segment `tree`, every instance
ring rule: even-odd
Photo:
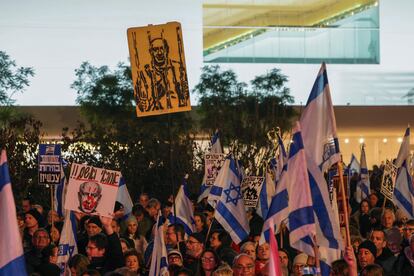
[[[288,78],[282,74],[279,69],[273,69],[268,72],[253,79],[249,86],[245,83],[238,81],[235,73],[231,70],[221,70],[219,66],[205,66],[201,75],[199,84],[196,85],[194,92],[199,98],[199,111],[201,118],[201,130],[210,134],[216,129],[222,130],[224,143],[228,145],[233,141],[237,140],[239,145],[237,152],[242,162],[253,169],[257,169],[257,157],[259,152],[269,147],[269,142],[266,133],[273,128],[278,127],[286,131],[291,127],[291,119],[295,114],[293,108],[289,104],[293,104],[293,98],[290,94],[289,88],[285,87]]]
[[[172,192],[171,183],[179,184],[182,180],[185,173],[189,173],[191,177],[189,182],[198,187],[201,180],[201,171],[193,168],[193,152],[194,146],[191,117],[186,113],[136,118],[133,97],[133,91],[130,68],[120,63],[113,72],[107,66],[97,67],[85,62],[76,71],[76,79],[72,86],[78,93],[77,100],[81,107],[82,114],[87,118],[88,125],[80,125],[73,133],[71,138],[68,132],[64,133],[64,141],[63,150],[67,151],[69,161],[76,162],[86,162],[91,165],[113,169],[121,170],[132,196],[144,191],[160,195],[160,197],[166,196]]]

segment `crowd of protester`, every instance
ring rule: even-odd
[[[72,256],[67,263],[71,276],[100,275],[148,275],[153,247],[154,227],[159,211],[166,217],[170,214],[172,206],[172,196],[164,200],[159,200],[143,193],[139,197],[129,217],[125,219],[122,204],[116,202],[113,218],[89,216],[77,212],[77,242],[78,254]],[[332,263],[331,275],[383,275],[414,275],[414,220],[408,219],[388,201],[384,202],[384,198],[380,195],[381,168],[375,166],[371,174],[371,195],[359,203],[355,201],[356,184],[359,176],[355,173],[350,180],[350,220],[351,246],[346,247],[343,253],[343,258]],[[268,263],[270,256],[269,243],[259,244],[263,220],[252,208],[247,211],[250,227],[250,238],[238,245],[233,243],[230,236],[214,218],[214,209],[205,201],[193,204],[194,211],[195,233],[186,236],[183,224],[166,224],[164,228],[165,235],[164,239],[168,250],[169,273],[173,276],[200,275],[268,275]],[[60,275],[60,268],[56,265],[58,253],[58,246],[63,220],[55,211],[50,211],[46,214],[41,206],[32,202],[27,198],[21,202],[18,220],[22,238],[28,275]],[[278,241],[280,262],[283,275],[301,276],[314,272],[315,258],[290,248],[287,228],[282,226],[282,231],[276,235]]]

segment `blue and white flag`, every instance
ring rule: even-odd
[[[120,202],[124,207],[124,215],[123,219],[125,219],[131,214],[133,206],[133,203],[128,190],[127,187],[125,180],[122,176],[120,179],[119,186],[118,190],[117,195],[116,201]]]
[[[393,202],[406,214],[409,219],[414,219],[414,189],[410,172],[409,167],[410,145],[410,128],[407,128],[398,154],[397,159],[395,164],[398,170],[395,185],[393,198]]]
[[[360,179],[358,183],[357,182],[356,193],[356,201],[359,203],[370,195],[370,183],[369,176],[366,159],[365,149],[365,145],[363,144],[361,148],[360,170]]]
[[[276,183],[278,183],[279,182],[284,171],[286,171],[287,161],[288,157],[285,149],[283,141],[279,134],[280,133],[276,133],[278,140],[278,144],[279,152],[277,165],[276,170],[277,172],[275,178]]]
[[[351,177],[353,173],[357,172],[359,175],[361,168],[360,164],[354,154],[353,155],[352,153],[351,158],[348,168],[349,172],[349,176]]]
[[[274,158],[272,158],[272,159],[269,163],[268,167],[266,170],[264,181],[259,196],[258,204],[257,206],[256,213],[261,217],[265,219],[267,215],[272,198],[274,196],[276,189],[276,185],[274,177],[276,173],[275,167],[276,166],[272,165],[276,163]]]
[[[67,272],[69,272],[69,268],[67,265],[68,260],[74,255],[78,253],[77,244],[77,224],[75,215],[73,211],[65,210],[65,218],[58,247],[58,255],[57,264],[61,270],[61,275],[67,275]]]
[[[185,179],[183,183],[180,187],[176,197],[174,205],[172,208],[172,213],[169,218],[170,223],[174,224],[178,223],[184,226],[185,234],[190,235],[194,232],[195,228],[194,216],[193,211],[192,203],[189,197],[189,193],[186,181]]]
[[[250,230],[245,208],[241,189],[242,173],[235,159],[231,155],[227,156],[223,166],[219,172],[214,184],[212,187],[210,196],[214,195],[214,197],[218,199],[215,212],[215,218],[230,235],[233,241],[237,244],[244,240],[248,237]]]
[[[322,64],[312,89],[305,108],[301,116],[300,123],[302,127],[302,134],[308,169],[315,219],[316,229],[317,233],[316,238],[319,247],[322,275],[329,275],[329,267],[332,261],[339,259],[343,245],[342,237],[340,232],[338,210],[334,200],[331,204],[327,184],[323,173],[332,165],[340,161],[340,155],[336,127],[336,121],[333,108],[325,63]]]
[[[289,230],[289,237],[291,246],[296,249],[309,255],[314,255],[313,239],[316,235],[316,230],[313,203],[311,195],[309,179],[306,159],[303,142],[300,130],[300,124],[297,122],[293,132],[292,142],[290,147],[288,163],[288,173],[289,184],[287,185],[289,198],[288,208],[289,210],[288,222],[287,226]]]
[[[64,208],[65,192],[66,178],[64,172],[63,166],[61,163],[61,171],[60,184],[55,187],[54,196],[54,203],[53,208],[54,206],[54,211],[56,211],[59,216],[59,217],[63,217],[64,213]]]
[[[13,195],[7,160],[6,151],[2,149],[1,153],[0,164],[0,220],[2,223],[0,238],[0,276],[19,275],[27,275],[24,255],[23,252],[22,242],[16,218],[16,208]]]
[[[148,276],[165,276],[169,275],[168,266],[167,250],[164,239],[164,225],[165,219],[162,215],[160,210],[159,212],[157,220],[155,227],[156,227],[155,232],[152,255],[151,260],[150,270]]]
[[[341,160],[338,140],[336,128],[336,122],[330,92],[326,67],[325,63],[322,64],[312,89],[305,108],[300,119],[300,124],[302,128],[302,135],[304,143],[304,147],[309,156],[312,156],[314,161],[320,168],[324,172],[332,165],[340,161]]]
[[[211,146],[210,153],[222,153],[222,148],[218,131],[216,131],[211,138]],[[197,202],[201,202],[204,198],[208,197],[208,196],[210,192],[211,186],[207,185],[206,182],[206,175],[204,175],[202,183],[200,187],[199,197],[198,198]]]

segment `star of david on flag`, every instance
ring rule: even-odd
[[[242,197],[240,185],[236,187],[233,183],[230,183],[230,185],[229,189],[224,190],[224,192],[226,195],[226,203],[232,202],[236,207],[238,202]],[[231,192],[234,191],[233,193]]]

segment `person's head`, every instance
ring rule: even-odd
[[[361,243],[358,249],[358,256],[357,256],[360,267],[363,268],[368,265],[374,263],[377,252],[375,244],[371,241],[369,240],[365,240],[365,241]]]
[[[306,266],[308,257],[306,254],[302,253],[300,253],[294,258],[293,265],[293,274],[296,276],[304,275],[303,274],[303,268]]]
[[[403,229],[403,235],[405,240],[408,241],[413,233],[414,233],[414,219],[412,219],[407,221]]]
[[[42,216],[43,214],[43,210],[44,212],[43,206],[39,204],[32,204],[32,208],[37,210]]]
[[[220,230],[217,230],[213,231],[210,237],[210,247],[216,250],[221,246],[222,246],[222,239],[220,238],[227,238],[224,236],[228,233],[227,232]]]
[[[207,271],[211,272],[215,270],[218,266],[220,263],[219,257],[217,255],[214,250],[210,249],[208,249],[204,251],[201,256],[201,267],[204,272],[208,272]]]
[[[85,271],[86,271],[89,264],[90,263],[88,258],[85,256],[81,254],[76,254],[69,258],[68,262],[68,266],[70,270],[71,274],[71,276],[79,276]]]
[[[234,258],[233,265],[233,270],[234,276],[254,276],[255,274],[255,263],[252,257],[246,254],[242,253],[241,253]]]
[[[365,267],[362,270],[359,275],[362,276],[382,276],[384,275],[384,271],[382,267],[380,265],[376,264],[370,264]]]
[[[168,218],[171,213],[172,208],[173,204],[168,201],[164,202],[163,202],[161,206],[161,213],[163,217]]]
[[[212,276],[233,276],[233,271],[231,267],[226,263],[221,265],[212,273]]]
[[[402,236],[398,228],[397,227],[393,227],[393,228],[387,230],[386,233],[387,246],[395,256],[399,254],[401,250]]]
[[[279,248],[281,249],[278,250],[281,267],[282,266],[289,268],[289,257],[288,252],[284,249]]]
[[[123,253],[124,253],[129,249],[131,249],[131,245],[130,244],[126,239],[122,238],[120,238],[121,248]]]
[[[195,213],[194,216],[194,220],[195,224],[196,232],[200,232],[203,231],[204,227],[206,227],[206,218],[204,214],[200,213]]]
[[[182,267],[183,265],[183,258],[181,252],[178,250],[172,250],[168,252],[168,264],[171,265],[175,265],[179,267]]]
[[[368,214],[370,209],[370,205],[368,200],[367,199],[363,199],[360,204],[360,209],[359,209],[361,214]]]
[[[135,217],[138,222],[142,221],[146,212],[145,208],[139,204],[135,204],[132,209],[132,213],[134,217]]]
[[[382,254],[383,248],[385,248],[386,244],[386,236],[385,231],[379,228],[376,228],[372,230],[370,235],[370,239],[375,245],[377,250],[377,254],[376,257]]]
[[[345,260],[343,259],[338,259],[340,260],[335,260],[331,265],[331,269],[330,276],[348,276],[349,274],[349,266]]]
[[[58,255],[58,248],[57,246],[53,244],[49,244],[49,245],[42,249],[41,253],[42,255],[42,259],[44,263],[50,263],[55,264],[57,263]]]
[[[60,236],[60,228],[59,228],[54,225],[49,227],[48,227],[50,235],[51,241],[52,242],[56,244],[60,243],[59,242]]]
[[[93,216],[87,221],[86,230],[88,237],[90,237],[102,232],[102,224],[99,217],[95,216]]]
[[[79,207],[78,205],[79,210],[85,213],[90,214],[95,212],[102,197],[102,188],[98,183],[94,182],[86,181],[88,182],[83,182],[79,187],[78,195]]]
[[[382,217],[381,222],[385,229],[389,229],[392,228],[395,221],[395,214],[393,210],[388,208],[386,208],[383,213]]]
[[[120,228],[119,221],[116,219],[112,219],[111,226],[113,231],[118,234],[120,233]]]
[[[140,193],[139,200],[139,204],[144,208],[146,208],[148,204],[149,198],[148,194],[146,193],[142,193],[141,195]]]
[[[244,253],[250,256],[255,260],[256,260],[256,244],[253,242],[247,241],[249,242],[246,242],[241,246],[240,251],[242,253]]]
[[[92,258],[99,257],[103,257],[105,253],[108,243],[107,236],[102,233],[100,233],[90,237],[86,248],[86,252],[89,259],[90,261]]]
[[[204,236],[198,233],[192,233],[188,238],[186,242],[186,249],[187,249],[186,253],[190,256],[194,258],[199,258],[204,249]]]
[[[37,228],[42,226],[42,221],[43,219],[41,214],[35,209],[30,209],[29,211],[25,213],[25,227],[29,229],[37,229]]]
[[[370,207],[372,208],[377,207],[378,201],[379,199],[377,194],[375,193],[371,193],[369,196]]]
[[[161,207],[161,206],[160,202],[156,199],[155,198],[151,198],[148,202],[146,209],[150,217],[155,218],[156,218]]]
[[[50,243],[50,238],[49,234],[46,229],[40,228],[39,227],[34,233],[32,237],[32,243],[34,248],[38,250],[41,250],[48,246]]]
[[[270,247],[268,243],[262,243],[264,244],[259,244],[257,248],[257,259],[262,260],[268,260],[270,256]]]
[[[30,199],[26,197],[26,199],[25,197],[22,201],[22,210],[23,212],[27,212],[32,208],[31,204]]]
[[[136,235],[138,230],[138,223],[135,217],[133,216],[131,216],[127,219],[126,224],[127,228],[126,229],[128,235]]]
[[[61,220],[57,212],[53,210],[50,210],[48,213],[47,219],[49,226],[52,222],[52,218],[54,223],[59,222]]]
[[[168,225],[167,231],[166,234],[166,244],[171,246],[173,247],[177,246],[177,243],[184,240],[185,231],[183,225],[176,223],[178,224],[172,224]]]
[[[131,271],[137,272],[140,268],[141,267],[142,259],[141,255],[134,249],[128,249],[124,254],[124,258],[126,267]]]

